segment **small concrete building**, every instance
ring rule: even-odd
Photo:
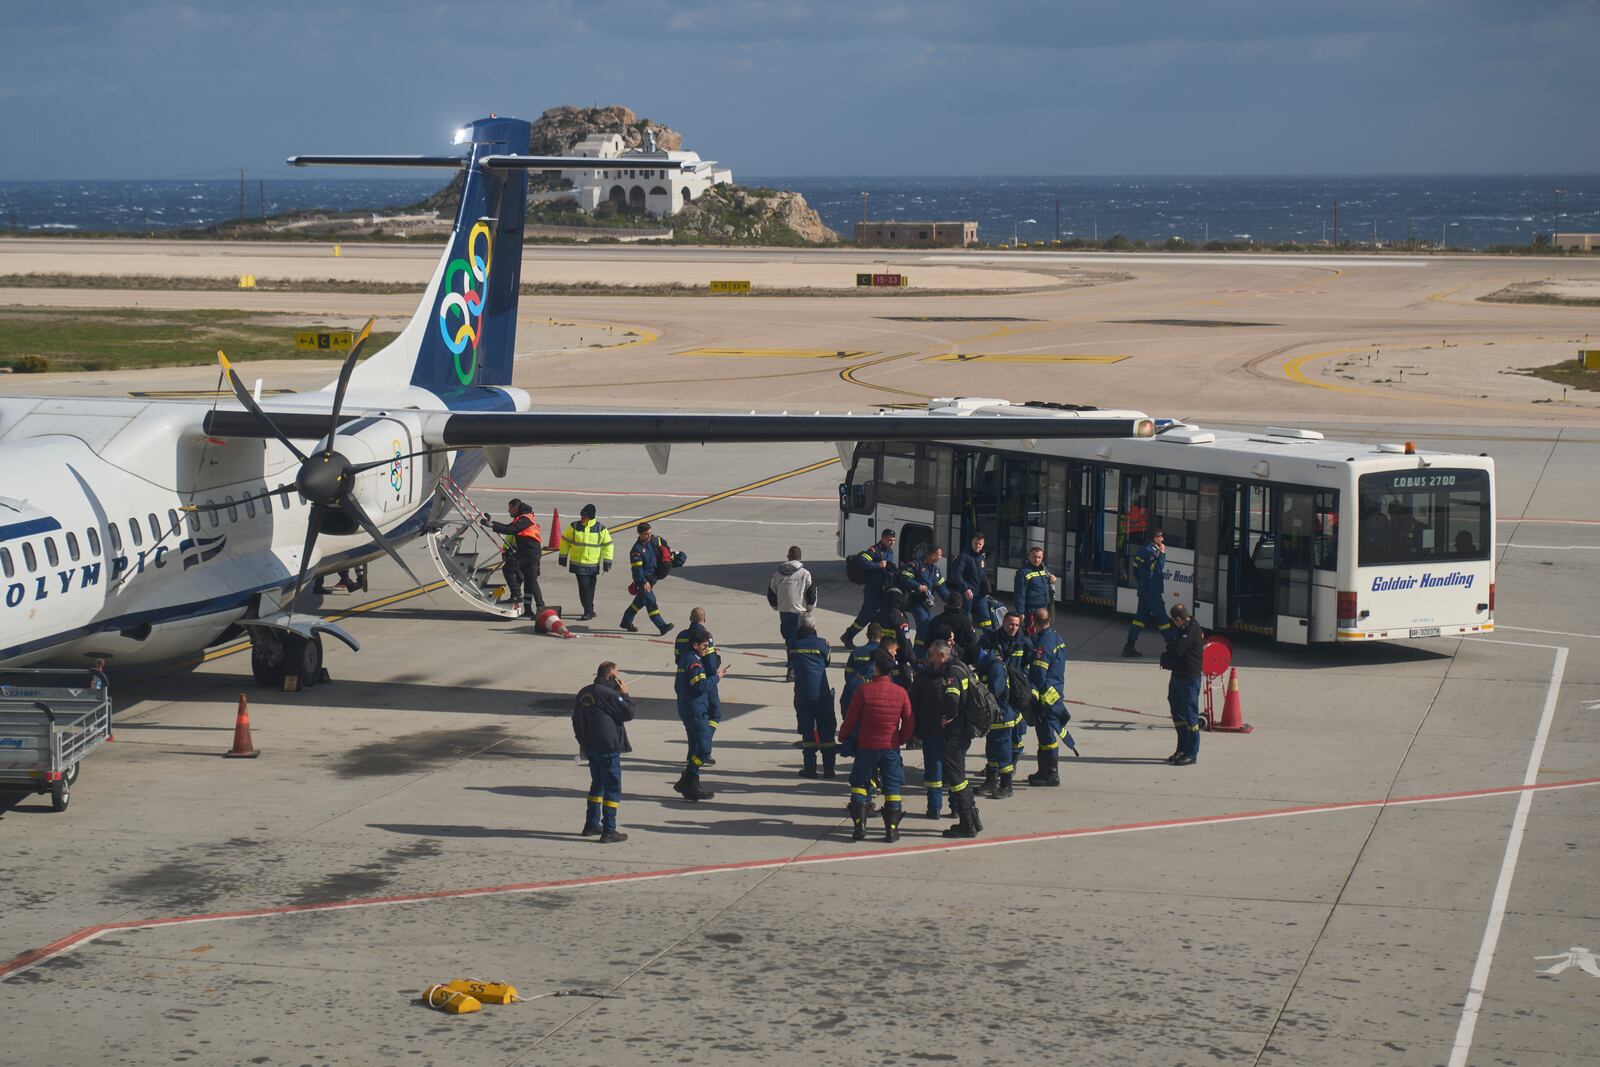
[[[613,133],[591,135],[570,150],[569,155],[606,161],[605,165],[593,171],[569,172],[574,187],[571,195],[582,209],[591,213],[608,201],[659,217],[672,215],[715,185],[733,183],[731,170],[717,167],[715,161],[702,161],[697,152],[657,150],[653,136],[647,136],[645,150],[625,150],[621,135]],[[680,168],[668,169],[658,165],[665,161],[680,161]]]
[[[895,221],[857,222],[853,230],[857,244],[905,247],[933,246],[964,247],[976,244],[978,240],[978,225],[976,221]]]
[[[1590,233],[1557,233],[1554,244],[1555,248],[1566,248],[1585,251],[1593,251],[1600,250],[1600,234]]]

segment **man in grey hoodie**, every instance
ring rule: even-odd
[[[802,562],[802,549],[798,546],[791,546],[786,561],[775,570],[770,579],[767,597],[772,608],[779,612],[780,632],[785,648],[796,635],[802,618],[817,602],[816,588],[813,577]],[[786,672],[785,682],[793,679]]]

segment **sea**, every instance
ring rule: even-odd
[[[982,242],[997,243],[1124,237],[1159,245],[1177,236],[1194,245],[1208,240],[1311,244],[1335,238],[1335,203],[1339,240],[1394,246],[1413,242],[1464,248],[1524,245],[1552,228],[1559,199],[1561,232],[1600,232],[1600,175],[1255,177],[1098,176],[1094,177],[810,177],[735,175],[739,183],[798,191],[832,229],[848,237],[864,212],[870,220],[976,220]],[[68,233],[160,234],[205,227],[241,215],[238,180],[152,181],[0,181],[0,232],[38,235]],[[343,210],[392,209],[416,203],[443,186],[438,178],[421,179],[258,179],[245,182],[243,211],[250,218],[309,209]]]

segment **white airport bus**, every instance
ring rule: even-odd
[[[897,560],[937,542],[947,550],[947,569],[975,531],[986,534],[991,583],[1007,599],[1029,546],[1043,545],[1061,602],[1133,612],[1138,599],[1129,568],[1134,553],[1157,527],[1166,534],[1166,602],[1186,602],[1204,628],[1255,633],[1293,644],[1411,639],[1490,632],[1493,628],[1495,528],[1494,465],[1489,457],[1414,451],[1410,444],[1360,444],[1328,440],[1314,430],[1272,428],[1255,434],[1158,421],[1152,438],[857,444],[840,495],[839,551],[861,551],[890,528],[898,533]],[[1083,408],[962,398],[931,400],[929,411],[953,415],[995,408],[1059,410],[1064,418]]]

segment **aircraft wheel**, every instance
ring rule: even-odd
[[[287,659],[284,638],[277,633],[269,630],[253,629],[251,635],[251,664],[253,677],[257,684],[269,688],[281,688],[286,673]]]
[[[285,659],[281,675],[293,674],[298,675],[301,688],[309,688],[317,683],[323,667],[323,646],[320,634],[308,639],[291,634],[285,640]]]

